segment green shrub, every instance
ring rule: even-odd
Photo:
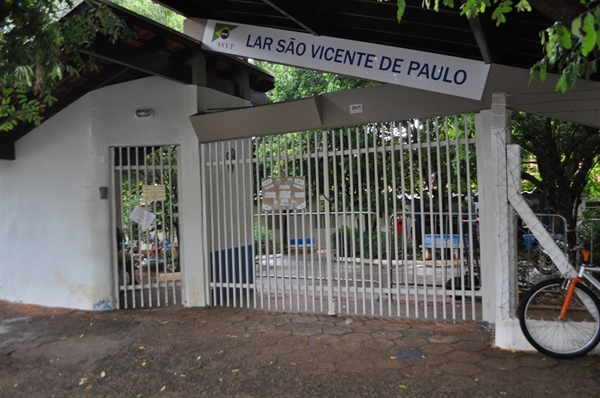
[[[578,230],[578,236],[579,242],[594,253],[595,257],[600,253],[600,222],[596,221],[583,222]],[[587,211],[583,213],[583,219],[596,219],[600,218],[600,211],[596,210],[597,211]]]
[[[378,236],[376,232],[363,231],[362,235],[356,227],[354,230],[349,227],[342,227],[332,233],[331,237],[332,243],[332,247],[337,257],[350,257],[355,256],[365,258],[379,259],[378,242]],[[401,257],[402,241],[402,237],[398,235],[397,244],[394,234],[388,234],[384,231],[380,231],[379,236],[381,247],[381,259],[394,258],[397,252]],[[361,249],[361,234],[363,247]],[[369,246],[369,239],[372,241]],[[396,243],[398,247],[396,250]]]
[[[255,249],[258,253],[258,249],[260,248],[260,254],[270,254],[279,252],[280,248],[279,242],[274,240],[273,234],[272,230],[267,229],[265,225],[254,224],[254,229]]]

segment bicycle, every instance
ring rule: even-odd
[[[547,252],[543,249],[533,235],[527,234],[523,239],[526,247],[528,247],[528,257],[537,271],[544,275],[549,275],[557,272],[557,268],[556,268]],[[551,233],[551,235],[556,244],[565,252],[568,250],[568,246],[562,234],[557,234]]]
[[[558,272],[548,253],[538,244],[536,246],[536,251],[533,257],[533,262],[534,266],[541,274],[548,275]],[[554,240],[557,245],[565,252],[568,250],[568,246],[564,239],[563,235],[559,234],[552,234]]]
[[[600,299],[584,282],[600,290],[600,281],[591,274],[600,272],[600,267],[582,263],[577,276],[573,278],[556,278],[545,280],[533,286],[521,301],[518,312],[520,327],[527,340],[539,351],[547,355],[558,358],[572,358],[584,355],[595,348],[600,341]],[[584,262],[587,260],[584,251]]]

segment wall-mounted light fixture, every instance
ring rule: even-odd
[[[108,187],[101,187],[99,188],[100,194],[100,199],[108,199]]]
[[[144,109],[140,109],[136,110],[135,115],[136,117],[141,118],[148,118],[153,117],[154,113],[153,109],[149,108],[142,108]]]

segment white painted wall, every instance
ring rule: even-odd
[[[97,175],[102,166],[96,164],[96,158],[90,159],[92,142],[91,121],[87,110],[92,107],[91,99],[88,95],[17,142],[16,147],[17,160],[11,161],[0,161],[1,170],[0,212],[2,216],[0,227],[0,299],[42,305],[92,309],[95,303],[110,298],[110,292],[100,284],[109,276],[108,269],[109,253],[101,253],[102,247],[97,245],[98,241],[107,240],[108,228],[103,226],[110,220],[102,220],[102,214],[108,212],[108,203],[99,200],[98,188],[103,182]]]
[[[84,309],[108,309],[114,306],[111,254],[112,226],[109,200],[100,200],[99,187],[110,186],[109,146],[180,144],[180,195],[181,255],[186,305],[204,305],[204,274],[202,270],[200,187],[200,168],[198,139],[188,119],[197,112],[198,97],[206,104],[212,101],[219,106],[245,106],[247,102],[209,89],[182,85],[155,77],[104,88],[90,93],[41,125],[16,143],[17,160],[0,162],[0,299],[48,306]],[[134,110],[147,107],[154,108],[155,116],[148,119],[135,118]]]

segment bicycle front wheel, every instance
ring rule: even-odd
[[[590,351],[597,345],[600,338],[600,300],[591,290],[581,283],[577,285],[564,321],[559,318],[567,291],[563,288],[564,278],[557,278],[544,281],[532,287],[523,299],[519,307],[519,318],[521,329],[529,342],[539,351],[550,356],[560,358],[571,358],[583,355]]]

